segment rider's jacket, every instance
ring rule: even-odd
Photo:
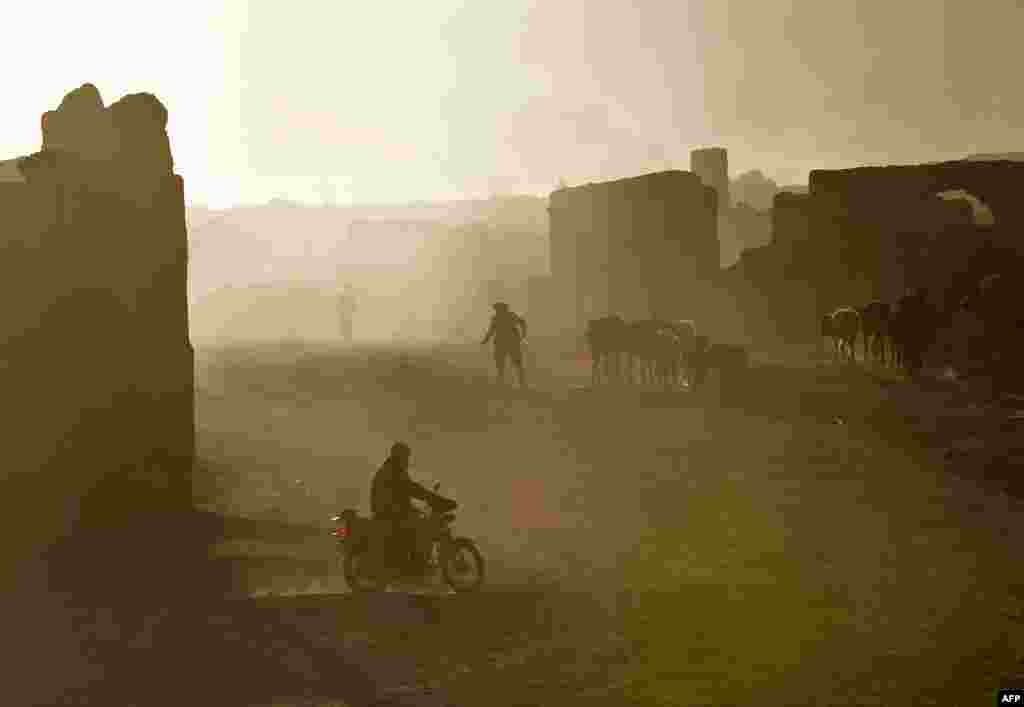
[[[407,516],[413,512],[412,499],[430,502],[436,495],[411,479],[407,470],[390,457],[374,475],[371,487],[371,512],[375,518],[399,518]]]

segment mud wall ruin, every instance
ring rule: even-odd
[[[718,194],[718,206],[720,211],[726,211],[731,205],[730,186],[728,174],[728,154],[726,149],[721,147],[704,148],[691,151],[690,159],[691,163],[690,171],[698,176],[704,184],[714,188]]]
[[[1005,257],[1024,252],[1024,207],[1017,196],[1024,181],[1024,164],[1010,161],[959,161],[920,165],[811,171],[808,194],[779,193],[773,201],[771,245],[745,251],[737,264],[723,273],[722,283],[737,299],[751,330],[763,335],[767,329],[789,339],[815,339],[819,314],[838,306],[864,303],[876,298],[892,301],[910,287],[925,287],[934,293],[935,304],[942,306],[943,292],[956,287],[957,279],[969,279],[992,265],[1000,252]],[[952,191],[966,191],[981,200],[994,213],[994,227],[973,223],[969,204],[963,200],[943,200],[937,195]]]
[[[629,318],[690,316],[699,291],[715,278],[719,268],[719,246],[717,230],[717,194],[692,172],[668,171],[632,178],[557,190],[550,195],[550,257],[553,286],[562,295],[565,320],[578,330],[588,319],[614,313]]]
[[[956,258],[965,254],[955,245],[981,246],[984,238],[997,247],[1020,251],[1024,246],[1024,208],[1019,197],[1024,178],[1024,164],[1008,161],[956,161],[925,165],[874,167],[812,172],[810,176],[810,196],[813,201],[812,226],[815,237],[833,243],[850,278],[866,281],[875,296],[891,297],[900,294],[904,288],[920,286],[928,270],[942,271],[957,267]],[[949,201],[944,207],[936,203],[935,194],[962,189],[977,197],[990,208],[995,219],[994,228],[976,229],[968,222],[961,205]],[[934,258],[915,269],[898,265],[898,255],[908,244],[940,253],[952,246],[947,256]],[[922,227],[914,229],[899,221],[894,215],[911,213]],[[913,243],[913,236],[922,234],[928,237],[925,243]],[[941,277],[949,277],[952,272],[938,272]]]
[[[58,109],[43,114],[43,150],[17,161],[23,180],[0,183],[4,287],[3,408],[6,428],[2,513],[17,537],[6,537],[5,569],[16,574],[19,563],[70,545],[66,557],[88,558],[92,566],[62,575],[51,566],[50,582],[80,584],[107,575],[112,583],[127,559],[117,553],[118,542],[130,540],[135,526],[166,515],[190,512],[194,441],[193,356],[188,334],[187,245],[182,177],[175,175],[166,131],[167,111],[151,94],[132,94],[105,108],[96,87],[86,84],[68,94]],[[139,586],[137,557],[132,559],[135,588]],[[96,556],[82,548],[105,546]]]
[[[810,202],[808,195],[787,193],[783,192],[778,194],[774,197],[771,215],[771,222],[772,242],[787,250],[791,250],[799,243],[803,243],[809,240],[811,236]]]

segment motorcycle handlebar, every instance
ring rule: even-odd
[[[432,512],[439,513],[449,512],[456,509],[458,506],[457,502],[445,498],[439,497],[436,499],[432,499],[428,504]]]

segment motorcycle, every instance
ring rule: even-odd
[[[342,559],[344,577],[351,590],[359,593],[382,591],[396,582],[410,578],[411,550],[398,554],[390,537],[391,527],[389,522],[360,516],[355,509],[347,509],[331,519],[335,525],[332,535],[337,539]],[[446,584],[458,594],[478,590],[484,581],[484,560],[474,541],[468,538],[455,536],[450,527],[456,516],[451,511],[457,506],[454,502],[439,498],[437,503],[429,503],[430,513],[421,515],[429,526],[431,535],[431,550],[428,559],[428,569],[432,577],[439,571]],[[434,488],[435,494],[439,488],[438,483]]]

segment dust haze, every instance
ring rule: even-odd
[[[189,210],[191,255],[190,302],[193,340],[212,347],[244,341],[269,342],[285,339],[333,342],[340,340],[361,343],[466,341],[484,334],[493,298],[523,293],[526,281],[548,275],[546,201],[527,195],[470,201],[385,207],[306,206],[279,200],[264,205],[217,211],[194,206]],[[350,332],[343,331],[345,321],[350,322]]]
[[[1018,557],[1024,530],[1024,318],[1024,160],[1017,46],[1024,10],[1015,0],[966,5],[950,2],[595,2],[253,3],[231,0],[146,10],[125,2],[18,8],[6,49],[28,67],[13,73],[0,126],[0,187],[7,310],[2,372],[9,434],[0,510],[17,530],[4,537],[4,615],[15,663],[8,677],[30,704],[382,705],[386,699],[465,705],[973,704],[1023,680],[1024,571]],[[458,502],[453,529],[480,549],[488,570],[480,592],[393,583],[385,593],[352,591],[334,515],[349,508],[368,516],[370,484],[397,440],[412,446],[411,477]]]

